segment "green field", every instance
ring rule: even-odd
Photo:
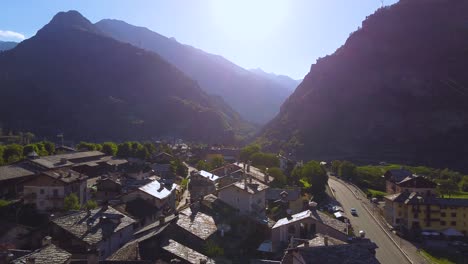
[[[364,192],[369,193],[373,196],[371,197],[380,198],[378,197],[383,197],[387,195],[387,193],[377,190],[371,189],[368,188],[368,189],[363,190]]]
[[[445,195],[442,197],[446,198],[453,198],[468,199],[468,192],[457,192],[450,195],[451,196]]]

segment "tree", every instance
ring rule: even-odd
[[[325,187],[328,181],[328,176],[326,172],[320,164],[319,162],[315,161],[310,161],[303,166],[301,174],[302,174],[302,178],[306,180],[311,184],[310,190],[312,194],[317,195],[321,194],[325,192]]]
[[[124,142],[118,145],[117,154],[118,157],[130,157],[132,152],[132,149],[131,142]]]
[[[96,209],[98,206],[99,205],[95,202],[97,201],[92,200],[88,200],[85,205],[85,209],[90,210]]]
[[[37,151],[36,151],[39,156],[46,156],[50,154],[46,151],[45,146],[43,142],[40,142],[33,144],[36,145],[37,149]]]
[[[244,162],[247,162],[251,157],[254,153],[256,153],[260,152],[260,146],[258,145],[252,144],[254,145],[249,145],[241,149],[240,154],[240,160]]]
[[[331,172],[335,174],[338,174],[341,163],[341,161],[337,160],[335,160],[331,162]]]
[[[460,187],[461,191],[466,192],[468,191],[468,176],[463,176],[463,177],[459,184],[459,189]]]
[[[39,152],[38,148],[36,144],[29,144],[23,147],[23,156],[27,156],[29,154],[34,151],[35,152],[38,154]]]
[[[459,191],[458,187],[456,183],[449,179],[443,179],[437,181],[438,185],[437,188],[438,192],[442,195],[448,195],[449,197],[456,192]]]
[[[4,154],[5,147],[1,145],[0,146],[0,166],[5,164],[6,163],[3,158]]]
[[[183,163],[183,162],[178,159],[177,160],[171,161],[171,169],[173,173],[180,176],[185,177],[188,175],[188,169]]]
[[[277,167],[272,167],[274,168],[269,168],[267,173],[272,177],[274,178],[274,181],[272,183],[273,186],[278,188],[282,188],[286,186],[288,184],[287,179],[287,177],[286,177],[281,169]]]
[[[43,141],[44,146],[46,151],[47,151],[49,155],[51,155],[55,154],[55,144],[49,141]]]
[[[214,169],[223,166],[224,162],[224,160],[223,156],[215,156],[211,161],[210,163],[210,167]]]
[[[93,151],[96,150],[96,144],[88,142],[81,142],[75,147],[79,150]]]
[[[210,169],[210,165],[206,162],[203,160],[199,160],[196,165],[197,170],[204,170],[209,171]]]
[[[81,207],[79,200],[76,194],[72,193],[71,194],[64,198],[64,210],[68,211],[73,210],[79,210]]]
[[[147,151],[149,154],[150,155],[151,155],[156,152],[156,148],[154,144],[150,142],[145,142],[143,145],[143,146]]]
[[[117,154],[118,146],[113,142],[104,142],[102,145],[102,152],[108,155],[115,156]]]
[[[254,166],[276,167],[279,167],[280,164],[279,159],[276,155],[277,154],[269,153],[258,152],[251,155],[250,158]]]
[[[300,166],[295,166],[291,173],[291,177],[290,177],[293,182],[297,184],[300,180],[301,178],[302,180],[302,167]]]
[[[6,146],[3,153],[3,158],[4,162],[8,163],[12,163],[18,161],[22,159],[23,150],[23,146],[22,146],[18,144],[9,144],[11,145],[6,145]]]
[[[339,176],[344,178],[355,179],[356,175],[356,165],[348,161],[342,161],[340,165],[338,175],[339,173]]]

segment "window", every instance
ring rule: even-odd
[[[442,221],[441,220],[440,225],[445,226],[446,224],[446,222],[445,221]]]
[[[456,217],[457,214],[455,213],[451,213],[452,218],[453,217]]]
[[[456,226],[456,221],[452,221],[451,224],[451,226]]]
[[[58,197],[58,189],[54,189],[53,191],[53,195],[54,197]]]
[[[40,189],[40,194],[44,194],[45,192],[45,190],[44,189]]]
[[[441,217],[445,217],[448,215],[444,212],[443,212],[441,213],[440,214]]]

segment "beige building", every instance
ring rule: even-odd
[[[266,202],[266,190],[270,187],[258,181],[252,177],[248,177],[220,189],[218,193],[218,198],[222,201],[226,203],[239,210],[240,214],[247,214],[264,218],[265,214]]]
[[[24,198],[26,204],[34,204],[37,210],[42,211],[57,209],[62,209],[64,205],[64,198],[73,193],[78,197],[80,204],[84,204],[87,200],[87,186],[86,182],[87,176],[76,172],[72,170],[63,168],[65,169],[57,169],[43,172],[24,183]]]

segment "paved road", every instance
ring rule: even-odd
[[[340,202],[354,229],[355,233],[359,233],[359,230],[364,230],[367,238],[368,237],[379,246],[376,252],[376,256],[379,261],[384,264],[405,263],[409,263],[405,257],[392,241],[378,225],[369,213],[366,211],[361,203],[347,187],[343,183],[329,178],[329,186],[334,189],[337,200]],[[350,211],[351,208],[356,208],[359,216],[351,216]]]

